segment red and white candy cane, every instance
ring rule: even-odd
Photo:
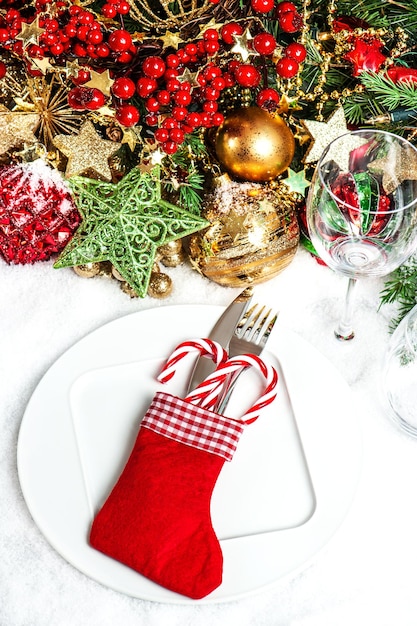
[[[276,396],[276,388],[278,381],[278,373],[274,367],[264,362],[260,357],[250,354],[246,354],[231,358],[226,361],[219,364],[215,372],[207,377],[200,385],[185,398],[185,400],[205,408],[213,407],[217,402],[226,392],[233,378],[246,368],[251,367],[255,367],[266,380],[266,386],[264,392],[256,403],[242,416],[241,421],[248,424],[254,421],[258,418],[260,410],[266,406],[272,403]]]
[[[177,371],[177,364],[190,353],[196,352],[203,356],[210,357],[217,366],[228,359],[228,355],[225,349],[218,343],[209,339],[201,338],[203,339],[198,339],[185,341],[178,345],[166,362],[157,378],[158,382],[165,383],[173,378]]]

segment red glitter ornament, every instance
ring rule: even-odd
[[[384,45],[382,41],[376,37],[363,35],[354,39],[354,46],[352,50],[344,56],[345,58],[353,64],[353,76],[358,76],[364,71],[371,71],[376,72],[386,60],[386,56],[380,52]]]
[[[61,251],[68,242],[81,221],[81,217],[74,203],[68,188],[58,172],[49,168],[41,159],[32,163],[4,166],[0,168],[0,253],[8,263],[19,264],[26,264],[49,259],[52,255]]]

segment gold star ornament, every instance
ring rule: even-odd
[[[242,35],[232,35],[236,43],[230,51],[235,54],[240,54],[242,61],[246,62],[250,56],[255,56],[259,54],[249,48],[249,43],[253,38],[250,32],[249,28],[246,28]]]
[[[308,130],[314,141],[308,150],[304,159],[304,163],[310,163],[318,161],[329,144],[343,135],[349,134],[344,142],[339,142],[331,147],[327,155],[328,160],[333,160],[338,164],[342,171],[348,171],[350,153],[355,149],[365,144],[366,140],[349,133],[344,113],[343,108],[339,107],[330,117],[327,122],[320,122],[313,120],[302,120],[302,122]]]
[[[5,106],[0,106],[0,154],[3,154],[13,147],[22,145],[25,143],[32,143],[37,141],[34,133],[40,122],[40,117],[37,113],[17,112],[11,112]]]
[[[382,185],[386,194],[390,194],[405,180],[417,180],[417,151],[410,146],[403,147],[398,142],[394,141],[391,145],[387,153],[384,157],[375,160],[368,165],[368,170],[377,175],[382,175]]]
[[[20,33],[16,37],[16,39],[22,41],[25,48],[32,44],[37,45],[39,44],[39,36],[46,30],[39,27],[39,16],[38,16],[30,23],[23,22],[22,24]]]
[[[78,135],[58,135],[54,137],[53,143],[68,159],[65,175],[68,179],[72,176],[81,176],[90,173],[95,177],[107,181],[111,181],[112,175],[108,160],[121,147],[121,143],[103,139],[97,133],[94,126],[90,121],[86,121],[81,128]]]

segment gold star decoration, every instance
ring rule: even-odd
[[[245,226],[245,222],[247,218],[247,214],[238,214],[234,209],[230,209],[230,210],[225,216],[221,218],[222,227],[220,235],[224,235],[222,234],[230,236],[234,242],[241,236],[243,232],[247,230]]]
[[[344,113],[343,107],[339,107],[332,114],[327,122],[320,122],[312,120],[302,120],[302,122],[310,133],[314,140],[313,144],[309,148],[304,159],[304,163],[311,163],[319,160],[327,146],[333,141],[343,135],[349,133]],[[343,171],[348,171],[350,153],[355,149],[366,143],[366,140],[352,134],[347,137],[343,144],[339,143],[331,148],[327,155],[329,160],[334,160]]]
[[[417,180],[417,156],[415,151],[411,146],[403,147],[395,140],[391,145],[387,153],[384,157],[375,160],[368,165],[369,171],[375,174],[382,175],[382,185],[386,194],[390,194],[405,180]]]
[[[258,53],[252,50],[250,50],[248,44],[253,38],[250,32],[249,28],[246,28],[242,35],[238,35],[234,34],[233,37],[236,42],[236,44],[232,47],[231,52],[235,54],[240,54],[243,62],[246,62],[250,56],[258,56]]]
[[[291,193],[296,193],[304,196],[305,190],[309,187],[311,183],[306,179],[304,170],[300,170],[298,173],[289,168],[288,169],[288,178],[282,179],[282,183],[287,186]]]
[[[171,47],[177,50],[179,45],[183,42],[183,41],[181,37],[178,33],[174,33],[170,31],[166,31],[165,35],[162,35],[158,37],[162,42],[163,44],[163,49],[165,49]]]
[[[51,59],[45,57],[41,59],[35,58],[30,58],[29,61],[31,65],[31,69],[38,70],[44,75],[54,70],[54,67],[51,62]]]
[[[10,148],[28,143],[32,143],[37,141],[34,133],[39,125],[40,117],[37,113],[19,112],[12,112],[0,104],[0,154],[7,152]]]
[[[186,82],[190,83],[191,87],[200,87],[200,85],[197,80],[197,76],[198,72],[191,72],[187,67],[179,77],[178,75],[177,79],[180,83],[184,83]]]
[[[209,222],[170,203],[161,198],[161,187],[158,171],[153,175],[143,173],[137,168],[133,168],[119,183],[115,184],[79,177],[70,178],[69,184],[75,196],[76,203],[83,220],[77,231],[60,256],[54,267],[59,268],[109,261],[139,297],[146,295],[156,254],[159,247],[188,235],[208,226]]]
[[[114,82],[114,81],[111,77],[108,69],[101,73],[90,69],[90,74],[91,78],[84,86],[92,88],[96,88],[100,90],[106,97],[110,97],[111,93],[111,88]]]
[[[16,35],[16,39],[23,42],[23,47],[25,48],[32,44],[37,45],[39,44],[39,36],[43,33],[45,29],[39,27],[39,16],[38,16],[30,23],[23,22],[22,24],[20,34]]]
[[[68,159],[65,175],[67,177],[84,175],[90,172],[103,180],[110,181],[112,177],[112,173],[109,165],[108,160],[121,147],[121,143],[111,141],[103,139],[98,135],[94,126],[90,121],[86,121],[81,128],[78,135],[58,135],[54,137],[53,143]]]

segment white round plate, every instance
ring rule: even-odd
[[[357,487],[361,461],[361,440],[351,391],[336,369],[304,339],[276,324],[262,357],[277,367],[279,374],[278,396],[275,402],[264,410],[260,418],[245,430],[232,461],[225,464],[214,490],[211,505],[213,525],[220,541],[224,559],[223,583],[204,600],[194,601],[165,589],[90,547],[87,539],[91,523],[124,466],[144,414],[157,388],[182,395],[193,364],[193,357],[187,357],[171,382],[164,386],[156,382],[156,374],[175,347],[187,339],[207,336],[224,307],[197,305],[177,305],[147,310],[120,318],[91,333],[64,353],[47,372],[33,393],[21,424],[18,445],[18,470],[24,497],[35,522],[53,547],[69,562],[93,579],[113,589],[138,598],[167,603],[222,602],[251,594],[302,568],[327,543],[346,515]],[[234,392],[227,414],[236,418],[247,409],[260,391],[260,382],[254,372],[245,372]]]

